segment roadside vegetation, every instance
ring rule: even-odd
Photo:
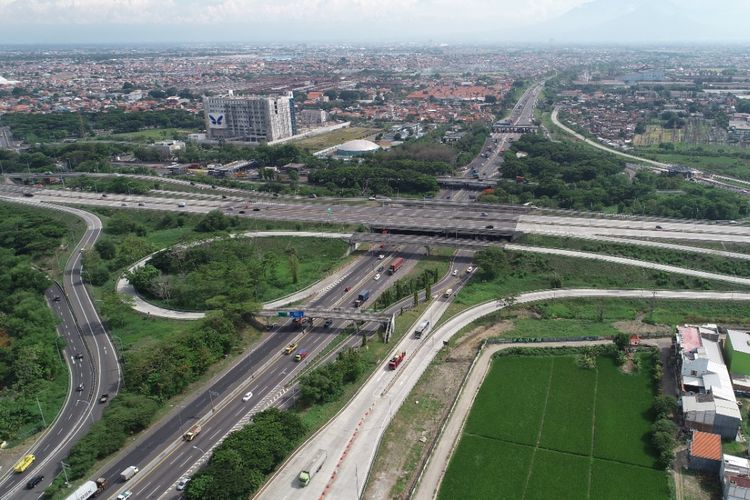
[[[661,143],[654,146],[637,148],[634,154],[661,162],[677,164],[699,169],[705,172],[724,175],[746,180],[750,180],[750,153],[746,148],[724,145],[693,145],[681,143]]]
[[[52,260],[64,237],[67,228],[45,211],[36,211],[0,202],[0,307],[0,441],[8,441],[12,446],[44,428],[54,420],[67,393],[68,384],[67,369],[61,354],[65,342],[58,337],[56,330],[57,319],[45,304],[44,292],[51,284],[49,278],[37,268],[37,263]]]
[[[750,260],[734,259],[706,254],[686,252],[655,247],[572,238],[535,235],[524,235],[515,242],[522,244],[543,247],[582,251],[623,257],[721,274],[736,276],[750,276]]]
[[[499,184],[495,191],[481,195],[480,201],[500,203],[531,203],[544,207],[695,219],[730,220],[745,217],[750,211],[747,200],[739,194],[690,182],[678,176],[671,177],[640,170],[631,177],[624,174],[624,162],[605,152],[571,142],[554,143],[537,136],[525,135],[506,152],[502,172],[507,182]],[[523,151],[527,156],[516,156]]]

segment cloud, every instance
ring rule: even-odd
[[[430,23],[436,23],[441,28],[470,28],[473,22],[484,28],[494,25],[501,30],[503,22],[529,22],[553,16],[588,0],[428,0],[0,0],[0,25],[49,24],[164,24],[175,25],[186,24],[246,23],[255,24],[267,22],[282,23],[288,20],[302,22],[331,24],[339,22],[362,22],[365,31],[369,20],[401,26],[411,26],[415,29],[430,29]]]

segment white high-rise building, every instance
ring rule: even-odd
[[[207,134],[207,138],[213,140],[221,139],[262,143],[275,141],[293,136],[297,133],[296,119],[293,98],[291,93],[287,95],[270,97],[262,96],[236,96],[204,97],[203,101]]]

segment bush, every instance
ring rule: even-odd
[[[354,350],[348,350],[340,353],[334,362],[315,369],[301,378],[299,383],[300,391],[300,404],[309,405],[329,402],[338,398],[342,392],[345,384],[352,383],[356,381],[364,370],[364,363],[359,353]]]

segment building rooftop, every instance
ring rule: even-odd
[[[727,334],[731,341],[732,347],[735,351],[750,354],[750,335],[748,332],[735,330],[728,330]]]
[[[361,139],[348,141],[342,144],[337,147],[338,151],[353,152],[366,152],[375,151],[381,148],[372,141]]]
[[[721,436],[717,434],[698,431],[693,431],[690,449],[690,454],[692,457],[696,457],[719,461],[722,459],[721,446]]]

